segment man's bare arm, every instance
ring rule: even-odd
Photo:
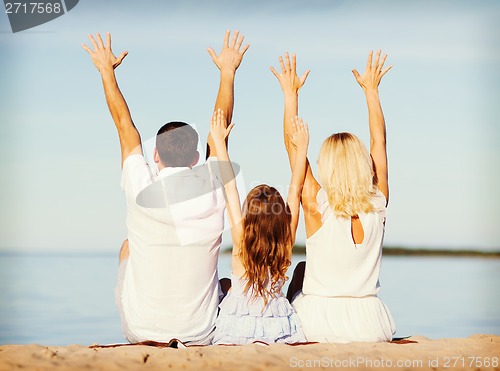
[[[136,153],[142,153],[141,140],[140,136],[132,120],[131,115],[125,100],[119,88],[114,71],[114,69],[120,65],[128,52],[123,52],[118,58],[114,55],[111,49],[111,37],[109,33],[106,34],[106,47],[99,33],[96,36],[96,41],[92,35],[88,35],[94,49],[90,49],[86,44],[81,45],[89,54],[95,66],[101,74],[106,101],[112,117],[117,129],[119,137],[122,157],[122,166],[125,159],[130,155]]]
[[[218,56],[212,48],[207,49],[213,61],[220,71],[220,83],[215,105],[214,111],[222,110],[225,114],[227,124],[231,122],[234,104],[234,80],[236,71],[240,64],[246,51],[249,47],[248,44],[242,47],[244,36],[240,36],[237,30],[230,41],[230,32],[228,29],[225,34],[223,46],[221,51]],[[217,152],[210,134],[207,141],[207,158],[211,156],[217,156]]]

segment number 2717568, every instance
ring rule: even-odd
[[[49,3],[51,2],[43,3],[39,3],[35,2],[25,3],[16,2],[12,3],[5,3],[6,14],[17,14],[21,13],[26,14],[41,14],[48,13],[46,14],[55,13],[57,14],[62,12],[61,3],[59,2]]]

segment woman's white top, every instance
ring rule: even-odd
[[[378,190],[372,201],[376,211],[369,213],[362,213],[358,215],[364,231],[363,243],[356,245],[353,241],[351,231],[351,220],[335,216],[328,202],[326,193],[322,188],[317,195],[318,208],[322,215],[322,225],[318,231],[306,241],[307,257],[303,289],[294,299],[292,304],[300,318],[304,333],[308,341],[345,343],[356,341],[373,342],[390,340],[395,332],[395,325],[389,310],[377,296],[380,289],[379,279],[386,212],[386,201],[384,195]]]
[[[386,199],[379,189],[373,199],[373,204],[376,211],[368,214],[362,213],[358,215],[364,231],[364,238],[362,243],[356,245],[353,241],[351,230],[351,220],[335,216],[328,202],[326,191],[322,188],[317,194],[318,210],[322,215],[322,227],[306,241],[307,251],[307,259],[303,290],[303,294],[308,294],[331,297],[359,297],[375,295],[380,291],[379,279],[386,212]]]

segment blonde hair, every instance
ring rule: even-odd
[[[344,218],[354,217],[360,213],[367,213],[375,211],[371,200],[376,191],[376,178],[372,160],[365,146],[355,135],[346,132],[333,134],[325,140],[321,148],[318,160],[319,179],[328,196],[329,203],[335,214]]]
[[[291,263],[291,253],[293,241],[290,225],[291,217],[290,211],[280,194],[276,189],[267,185],[259,185],[250,191],[245,201],[244,210],[243,229],[240,254],[241,262],[245,269],[245,277],[247,281],[245,292],[252,288],[254,299],[259,296],[263,298],[266,305],[269,297],[281,291],[282,286],[287,278],[285,274]],[[267,288],[269,279],[271,280],[269,288]]]

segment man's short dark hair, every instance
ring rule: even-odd
[[[196,159],[198,142],[198,134],[194,128],[188,124],[183,122],[169,122],[161,127],[158,132],[156,138],[156,146],[160,159],[164,166],[173,167],[190,167]]]

